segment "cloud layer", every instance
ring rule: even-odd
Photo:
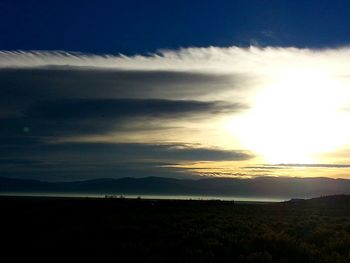
[[[0,153],[0,170],[4,175],[38,177],[45,175],[54,180],[74,178],[110,177],[156,175],[178,176],[185,171],[193,175],[202,173],[191,172],[190,163],[211,162],[225,162],[238,162],[252,160],[254,156],[225,126],[227,121],[236,116],[242,116],[255,106],[256,94],[282,76],[294,77],[296,69],[311,73],[324,74],[345,85],[349,85],[349,67],[350,48],[314,50],[310,49],[285,48],[233,47],[223,48],[210,47],[160,51],[155,54],[130,56],[118,55],[100,55],[64,52],[32,51],[0,51],[0,119],[2,123],[0,130],[2,149]],[[264,124],[271,123],[269,115],[259,120],[259,128],[251,132],[257,133]],[[208,174],[220,174],[212,168]],[[224,175],[237,174],[232,169]],[[262,166],[267,170],[273,167]],[[312,92],[318,93],[313,86]],[[233,125],[232,130],[238,129]]]
[[[20,141],[17,140],[13,143],[3,143],[0,152],[0,172],[2,176],[7,176],[33,178],[40,179],[48,181],[53,180],[85,179],[89,178],[114,177],[122,177],[131,176],[135,177],[154,176],[161,176],[192,177],[196,174],[187,171],[186,169],[175,169],[171,167],[178,163],[204,161],[240,161],[252,158],[249,152],[198,147],[198,145],[164,144],[116,143],[71,143],[43,144],[37,141],[30,140]]]
[[[262,48],[253,46],[244,48],[234,46],[225,48],[220,47],[194,48],[185,48],[177,50],[161,50],[154,54],[145,55],[125,56],[121,54],[117,55],[97,55],[91,54],[73,53],[61,51],[52,52],[48,51],[0,51],[0,68],[33,68],[40,67],[45,68],[54,66],[59,67],[82,67],[86,69],[92,68],[97,69],[154,71],[180,71],[215,73],[236,73],[240,74],[245,73],[268,73],[272,70],[279,70],[281,66],[298,66],[316,65],[328,70],[348,72],[348,67],[347,59],[350,55],[350,48],[346,47],[331,49],[308,49],[269,47]]]

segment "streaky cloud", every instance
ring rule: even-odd
[[[232,47],[197,47],[183,48],[176,50],[159,50],[158,52],[145,55],[126,56],[122,54],[113,55],[109,54],[104,55],[88,54],[76,52],[56,51],[0,51],[0,68],[32,68],[39,67],[43,68],[52,66],[67,67],[82,67],[88,69],[108,69],[131,70],[160,70],[183,71],[195,71],[241,73],[246,72],[267,73],[272,70],[277,70],[282,66],[288,64],[301,65],[313,63],[332,70],[336,65],[337,69],[342,68],[343,74],[348,74],[346,70],[348,66],[346,57],[350,56],[350,47],[322,49],[314,49],[287,47],[260,47],[256,46],[244,47],[230,46]]]
[[[297,163],[281,163],[279,164],[265,164],[261,165],[247,166],[243,168],[248,169],[281,169],[296,168],[300,167],[301,168],[350,168],[350,164],[336,164],[316,163],[311,163],[307,164]]]
[[[26,140],[21,144],[15,141],[11,144],[9,143],[0,149],[0,173],[4,176],[14,177],[18,176],[30,178],[44,178],[49,181],[56,180],[62,180],[81,179],[106,177],[117,178],[128,176],[138,177],[151,176],[184,177],[198,177],[199,175],[188,170],[175,166],[183,162],[227,160],[232,161],[237,161],[248,160],[254,157],[250,152],[239,150],[228,150],[216,148],[211,148],[199,145],[192,145],[176,143],[168,144],[126,143],[53,143],[49,144],[40,141],[30,145]]]
[[[192,114],[206,114],[231,113],[246,108],[245,106],[237,103],[230,103],[219,101],[203,101],[181,100],[142,99],[67,99],[65,100],[51,100],[33,105],[26,113],[26,117],[52,120],[53,119],[80,119],[107,118],[124,119],[134,117],[173,117]]]
[[[315,163],[311,164],[276,164],[272,166],[279,167],[302,167],[306,168],[310,167],[317,168],[350,168],[350,164],[332,164],[318,163]]]

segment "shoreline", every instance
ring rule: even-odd
[[[128,195],[115,194],[111,195],[99,194],[79,194],[69,193],[65,194],[55,193],[0,193],[0,198],[18,198],[23,199],[27,198],[60,199],[86,199],[109,200],[124,200],[122,199],[131,200],[160,201],[203,201],[207,202],[209,201],[242,203],[247,204],[262,204],[277,203],[287,201],[287,199],[257,198],[232,197],[202,196],[176,195],[136,195],[132,194]]]

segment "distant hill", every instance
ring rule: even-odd
[[[292,199],[284,203],[291,204],[292,204],[300,206],[305,206],[310,207],[308,206],[317,207],[337,208],[342,207],[340,208],[345,208],[345,207],[350,209],[350,194],[342,194],[338,195],[334,195],[324,196],[308,199]]]
[[[265,198],[280,198],[284,199],[297,198],[307,198],[319,196],[346,194],[350,194],[350,180],[342,179],[318,178],[290,178],[262,177],[250,179],[224,178],[208,178],[195,180],[185,179],[176,179],[157,177],[133,178],[107,179],[99,179],[83,181],[65,182],[45,182],[33,180],[6,178],[0,176],[0,193],[19,193],[23,194],[28,193],[49,193],[104,194],[167,195],[190,195],[213,196],[235,196]]]

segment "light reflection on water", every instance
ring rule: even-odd
[[[18,196],[25,197],[23,196],[34,197],[62,197],[85,198],[104,198],[108,197],[117,198],[123,197],[124,198],[129,198],[133,199],[138,198],[146,199],[179,200],[220,200],[225,201],[248,202],[280,202],[285,201],[288,199],[278,198],[251,197],[239,196],[210,196],[188,195],[157,195],[139,194],[141,195],[133,194],[110,194],[104,195],[106,194],[76,193],[0,193],[0,196]]]

